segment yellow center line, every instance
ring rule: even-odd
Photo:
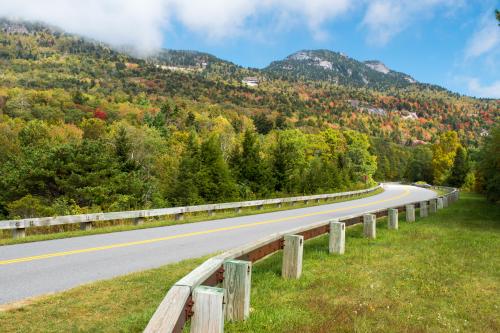
[[[218,228],[181,234],[138,241],[119,243],[103,246],[82,249],[60,252],[50,253],[41,255],[25,257],[0,261],[0,265],[6,265],[16,263],[45,259],[83,253],[96,252],[106,250],[153,243],[169,240],[183,238],[220,232],[252,227],[256,226],[281,222],[307,217],[326,214],[358,208],[366,207],[389,201],[393,201],[409,195],[410,191],[407,188],[402,194],[389,198],[372,202],[347,207],[343,207],[330,210],[315,212],[301,215],[285,217],[246,224]]]

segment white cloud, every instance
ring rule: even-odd
[[[219,40],[244,34],[251,35],[256,28],[251,26],[250,22],[264,16],[271,16],[271,26],[275,25],[282,29],[298,24],[304,24],[316,39],[326,36],[321,24],[344,13],[362,0],[210,0],[90,0],[84,1],[62,0],[0,0],[0,16],[14,17],[23,19],[43,21],[60,27],[66,31],[79,34],[116,45],[134,45],[139,49],[146,52],[160,47],[163,43],[163,31],[174,21],[178,22],[188,29],[211,40]]]
[[[376,45],[385,45],[395,36],[407,28],[416,21],[424,18],[431,17],[435,11],[442,9],[453,10],[463,5],[463,0],[375,0],[369,2],[364,18],[362,22],[362,26],[368,29],[368,43]]]
[[[488,11],[487,15],[483,17],[480,23],[478,29],[474,33],[471,38],[468,42],[466,47],[465,54],[466,59],[478,57],[486,54],[493,50],[497,49],[500,44],[500,30],[494,17],[492,13],[494,11]]]
[[[467,84],[470,95],[478,97],[493,98],[500,98],[500,81],[495,81],[489,85],[482,85],[480,81],[476,78],[469,78]]]
[[[143,0],[139,1],[129,0],[92,0],[82,1],[60,0],[0,0],[0,16],[14,17],[23,19],[43,21],[60,27],[70,32],[79,34],[105,42],[117,45],[134,44],[139,50],[148,51],[160,46],[163,40],[161,28],[167,24],[164,0]]]

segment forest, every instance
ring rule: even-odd
[[[366,187],[378,181],[402,180],[444,184],[486,192],[493,201],[500,201],[500,155],[499,100],[476,99],[429,88],[414,87],[378,90],[314,81],[286,80],[272,77],[219,60],[210,60],[205,70],[189,72],[163,69],[151,59],[141,59],[113,50],[105,45],[35,24],[15,25],[4,20],[0,25],[0,132],[0,218],[47,216],[244,200],[300,194],[321,193]],[[263,80],[257,89],[241,84],[241,77],[252,74]],[[187,55],[182,53],[182,63],[191,63]],[[383,109],[381,113],[374,114],[372,109]]]

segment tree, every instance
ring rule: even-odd
[[[200,195],[196,177],[197,177],[201,167],[200,148],[196,134],[197,133],[191,132],[186,148],[182,155],[177,177],[171,199],[171,201],[178,205],[189,205],[201,203],[203,201]]]
[[[488,199],[494,202],[500,202],[500,125],[498,125],[491,130],[489,134],[485,139],[480,151],[480,159],[478,165],[478,175],[484,191]]]
[[[432,163],[434,176],[434,184],[438,185],[444,183],[448,177],[452,166],[454,161],[455,156],[457,149],[460,145],[457,133],[454,131],[448,131],[440,135],[438,141],[432,145],[433,157]]]
[[[499,10],[495,10],[495,13],[497,21],[499,21],[500,22],[500,11]],[[500,27],[500,23],[499,24]]]
[[[432,183],[433,179],[433,171],[432,167],[433,153],[429,147],[425,146],[418,146],[411,152],[411,156],[405,173],[405,177],[409,180],[414,182],[419,181],[424,181],[428,183]]]
[[[259,113],[259,114],[253,117],[254,124],[256,128],[258,133],[262,134],[266,134],[270,132],[273,128],[273,122],[269,120],[265,114],[263,113]]]
[[[272,162],[273,176],[275,180],[275,190],[278,191],[290,193],[296,193],[300,188],[302,175],[306,165],[306,157],[305,153],[306,143],[306,139],[304,134],[298,130],[288,130],[277,132],[276,143],[272,150]]]
[[[200,172],[196,175],[199,193],[207,202],[221,202],[234,200],[238,197],[235,183],[231,176],[228,166],[223,157],[220,141],[217,135],[213,135],[201,144],[200,160],[201,162]]]
[[[461,146],[460,145],[457,149],[454,160],[454,163],[452,167],[450,175],[448,179],[448,184],[454,187],[460,188],[464,185],[467,175],[470,169],[469,161],[468,156],[466,149]]]
[[[243,141],[240,147],[236,148],[231,159],[231,164],[235,178],[242,188],[240,192],[245,198],[249,194],[254,197],[258,195],[261,196],[269,193],[272,183],[268,168],[264,160],[261,155],[261,150],[258,141],[258,137],[254,132],[247,130],[244,135]],[[251,193],[247,193],[248,189]]]

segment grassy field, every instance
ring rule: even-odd
[[[280,278],[281,254],[274,255],[254,266],[252,286],[251,317],[246,323],[226,324],[225,332],[487,332],[500,332],[500,207],[486,203],[482,196],[463,194],[461,201],[429,218],[408,225],[400,216],[400,231],[387,231],[384,220],[379,220],[377,241],[362,239],[360,226],[347,229],[346,255],[342,256],[330,256],[327,252],[327,238],[321,237],[305,243],[304,268],[302,279],[294,281],[285,281]],[[78,287],[69,291],[33,300],[24,306],[0,312],[0,332],[141,332],[170,286],[206,258],[201,258],[131,275]]]
[[[237,213],[233,210],[221,211],[217,211],[215,215],[209,216],[207,212],[192,214],[185,214],[184,220],[175,220],[173,216],[166,217],[159,220],[155,219],[147,219],[143,225],[135,225],[130,221],[102,221],[94,223],[93,229],[89,231],[83,231],[79,229],[79,224],[63,225],[51,227],[46,227],[30,228],[26,229],[27,235],[25,238],[13,239],[10,230],[0,230],[0,246],[55,239],[67,238],[106,233],[132,230],[198,222],[204,221],[248,215],[252,215],[272,212],[291,209],[290,206],[284,205],[280,208],[269,205],[260,210],[255,207],[246,208],[242,208],[241,212]],[[360,195],[349,199],[331,199],[317,203],[311,200],[308,204],[300,203],[296,203],[293,207],[294,209],[354,200],[375,195],[383,192],[383,189],[378,189],[372,193]]]
[[[305,246],[303,273],[301,280],[285,281],[280,278],[281,254],[273,256],[255,265],[252,278],[252,317],[244,323],[226,325],[226,332],[477,332],[500,332],[500,207],[489,204],[479,195],[463,194],[461,201],[431,217],[410,224],[400,221],[400,231],[387,230],[385,219],[377,224],[378,239],[368,240],[362,237],[360,225],[349,229],[346,235],[346,254],[342,256],[332,256],[327,253],[327,238],[323,237],[307,242]]]

